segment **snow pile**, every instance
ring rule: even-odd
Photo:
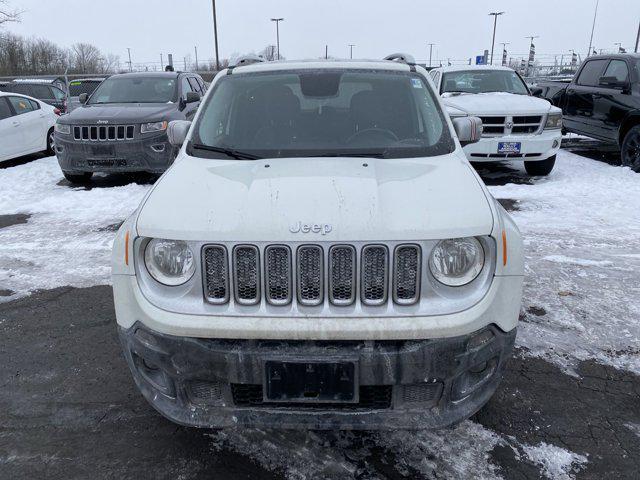
[[[638,279],[640,262],[640,176],[628,169],[615,167],[561,151],[555,169],[549,177],[535,180],[534,184],[511,184],[489,188],[496,198],[515,200],[519,209],[511,213],[524,235],[526,255],[526,273],[522,320],[516,342],[528,350],[529,354],[550,359],[571,373],[577,361],[591,359],[640,374],[640,283]]]
[[[26,224],[16,225],[0,229],[0,289],[14,291],[14,296],[0,297],[0,301],[12,300],[38,289],[48,289],[64,286],[84,287],[110,283],[110,254],[116,227],[135,210],[149,187],[133,184],[121,187],[84,189],[57,185],[63,178],[55,156],[17,167],[0,170],[0,215],[23,213],[31,215]]]
[[[575,477],[571,474],[578,471],[588,461],[585,456],[573,453],[561,448],[542,442],[537,446],[523,446],[521,447],[528,459],[534,463],[542,467],[542,472],[547,478],[555,480],[569,480]]]

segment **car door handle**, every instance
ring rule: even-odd
[[[14,122],[12,123],[14,127],[19,127],[21,125],[20,122]]]

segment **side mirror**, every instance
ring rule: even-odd
[[[167,133],[168,139],[171,145],[175,147],[181,147],[184,143],[187,137],[192,122],[188,121],[180,120],[170,122],[167,129]]]
[[[459,117],[453,119],[453,127],[460,142],[463,147],[467,145],[475,143],[479,141],[482,135],[483,129],[482,120],[478,117],[468,116],[470,117]]]
[[[79,102],[83,105],[87,103],[88,99],[88,95],[87,93],[83,93],[79,95]]]
[[[537,97],[541,97],[541,96],[543,92],[543,88],[539,87],[531,87],[530,89],[531,95]]]
[[[188,92],[186,96],[185,103],[186,104],[194,103],[199,102],[201,99],[201,95],[195,92]]]
[[[599,86],[611,88],[617,88],[621,89],[626,88],[627,82],[618,80],[616,77],[608,77],[604,76],[599,78]]]

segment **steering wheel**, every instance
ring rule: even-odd
[[[386,129],[378,128],[369,128],[364,130],[357,132],[348,139],[346,143],[349,144],[353,143],[357,140],[364,140],[370,138],[374,139],[378,139],[381,137],[385,137],[390,140],[394,142],[400,141],[395,133],[390,130]]]

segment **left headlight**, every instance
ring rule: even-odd
[[[70,125],[61,124],[56,122],[55,127],[55,131],[58,133],[68,135],[71,133]]]
[[[195,272],[195,259],[192,250],[186,242],[160,239],[153,239],[146,245],[144,257],[146,268],[152,277],[158,282],[168,286],[179,286],[189,281],[193,276]]]
[[[440,241],[435,247],[431,253],[429,261],[429,265],[432,275],[441,283],[448,286],[455,287],[466,285],[470,283],[478,277],[484,266],[485,258],[484,250],[481,243],[474,237],[467,238],[449,239]]]
[[[163,121],[159,122],[155,122],[143,124],[141,126],[141,132],[142,134],[146,133],[159,132],[164,131],[167,129],[168,123],[167,121]]]
[[[562,127],[562,114],[560,113],[553,113],[548,115],[547,120],[545,125],[545,129],[561,129]]]

